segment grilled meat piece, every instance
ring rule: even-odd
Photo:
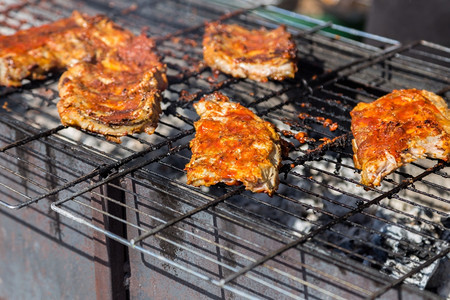
[[[44,79],[50,71],[64,69],[82,61],[92,61],[100,59],[112,48],[128,43],[133,36],[131,32],[122,29],[104,16],[87,17],[75,11],[71,17],[59,20],[50,24],[19,31],[13,35],[7,36],[0,36],[0,85],[9,86],[20,86],[23,79]]]
[[[128,43],[110,51],[103,60],[95,63],[84,62],[76,64],[65,72],[60,79],[58,87],[61,99],[57,104],[58,111],[60,115],[62,124],[87,130],[105,135],[108,140],[120,143],[120,137],[129,134],[143,132],[151,134],[155,131],[161,110],[160,105],[161,97],[161,91],[167,87],[167,81],[165,73],[165,65],[161,63],[154,50],[154,41],[142,35],[131,38]]]
[[[57,106],[63,125],[76,127],[105,135],[110,140],[120,143],[120,137],[129,134],[141,132],[153,133],[156,127],[160,112],[161,91],[167,88],[166,69],[155,53],[155,43],[144,35],[136,36],[131,32],[121,28],[104,16],[89,17],[75,11],[71,17],[38,27],[20,31],[13,35],[0,37],[0,84],[8,86],[20,86],[23,79],[43,79],[49,71],[68,69],[61,77],[58,85],[61,99]]]
[[[290,33],[286,31],[285,26],[281,26],[274,30],[269,31],[263,28],[259,30],[248,30],[236,24],[228,25],[215,22],[207,24],[203,40],[203,53],[205,62],[213,69],[217,69],[234,77],[247,78],[259,81],[266,81],[270,78],[276,80],[283,80],[286,78],[293,78],[297,70],[296,61],[296,45],[293,40]]]
[[[424,90],[408,89],[406,90],[395,90],[391,93],[382,97],[371,103],[359,103],[350,114],[352,118],[351,129],[354,136],[352,143],[354,154],[354,162],[356,167],[362,170],[361,183],[370,186],[378,186],[383,178],[404,164],[427,157],[450,161],[450,112],[444,99],[433,93]]]
[[[229,185],[244,184],[248,190],[255,192],[262,192],[272,195],[279,185],[278,171],[281,161],[280,139],[272,124],[259,118],[250,110],[237,103],[230,102],[227,96],[216,92],[201,99],[198,103],[193,105],[200,116],[200,120],[195,122],[196,136],[190,143],[192,158],[186,166],[187,176],[187,183],[196,186],[210,186],[222,182]]]

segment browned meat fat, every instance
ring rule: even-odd
[[[359,103],[351,113],[352,120],[351,127],[354,138],[352,142],[354,154],[354,162],[356,167],[362,170],[361,177],[361,183],[370,186],[379,186],[383,178],[404,164],[427,157],[450,161],[450,112],[445,101],[439,96],[429,91],[412,89],[404,90],[395,90],[391,93],[382,97],[371,103]]]
[[[203,42],[203,53],[205,62],[213,69],[217,69],[234,77],[247,78],[259,81],[267,81],[268,79],[281,80],[294,77],[297,70],[296,61],[296,45],[293,40],[291,34],[287,32],[285,27],[281,26],[276,29],[272,30],[261,29],[257,30],[248,30],[238,25],[233,24],[229,25],[215,22],[207,24],[205,31]]]
[[[142,132],[153,133],[157,125],[160,112],[161,91],[167,87],[166,68],[155,53],[155,43],[144,35],[136,36],[102,15],[92,17],[81,14],[75,11],[71,17],[38,27],[20,31],[13,35],[0,37],[0,84],[7,86],[21,86],[23,79],[43,79],[52,69],[67,70],[61,77],[58,85],[61,99],[57,105],[62,124],[102,134],[109,140],[120,142],[120,137],[129,134]]]
[[[57,105],[61,120],[64,125],[72,126],[105,135],[107,139],[120,143],[120,137],[129,134],[144,132],[152,134],[156,128],[161,110],[160,103],[162,98],[161,91],[167,87],[167,81],[165,73],[165,66],[159,62],[158,56],[154,52],[154,42],[150,39],[142,35],[131,39],[130,43],[109,52],[105,59],[97,63],[79,63],[70,68],[62,75],[58,86],[61,99]]]
[[[0,84],[6,86],[20,86],[23,79],[44,79],[49,72],[56,69],[65,69],[79,62],[96,60],[105,55],[110,49],[127,43],[133,36],[131,32],[124,30],[105,17],[100,15],[91,17],[79,13],[75,11],[71,17],[59,20],[52,23],[20,31],[11,36],[0,36]]]
[[[280,138],[274,129],[273,125],[257,116],[250,110],[237,103],[233,103],[223,94],[217,92],[203,98],[194,105],[197,112],[200,116],[200,120],[195,123],[196,135],[190,144],[192,152],[192,158],[186,166],[187,176],[187,183],[196,186],[209,186],[221,182],[231,185],[243,183],[249,191],[262,192],[272,195],[277,189],[279,184],[278,171],[281,160]]]

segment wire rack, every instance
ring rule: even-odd
[[[370,102],[394,89],[415,87],[426,89],[447,97],[450,84],[450,49],[424,41],[403,45],[395,41],[284,11],[272,6],[255,7],[234,3],[190,1],[140,2],[130,5],[119,2],[88,1],[76,4],[59,1],[36,1],[4,13],[3,27],[5,32],[45,23],[70,14],[74,8],[89,13],[104,13],[121,25],[137,33],[143,29],[158,42],[158,49],[168,67],[169,87],[164,93],[163,112],[156,133],[150,136],[144,134],[125,137],[120,145],[111,143],[98,136],[61,126],[56,111],[58,73],[44,81],[27,83],[20,89],[3,88],[0,124],[0,166],[3,178],[0,184],[0,191],[5,197],[0,202],[5,208],[20,209],[45,198],[55,200],[50,207],[58,213],[104,234],[142,254],[143,263],[170,269],[180,277],[201,287],[212,285],[223,288],[223,296],[234,295],[249,298],[281,298],[334,299],[425,296],[435,298],[435,294],[423,291],[439,262],[450,253],[449,214],[450,208],[448,164],[433,160],[421,160],[400,169],[386,178],[380,188],[363,188],[359,183],[359,174],[352,161],[350,122],[349,112],[359,101]],[[279,189],[273,197],[249,193],[242,188],[219,185],[208,188],[196,188],[186,185],[184,167],[190,159],[189,142],[195,134],[193,124],[198,118],[191,104],[203,96],[217,90],[252,109],[260,116],[276,125],[285,140],[291,143],[291,149],[281,168]],[[240,24],[248,28],[288,26],[298,46],[299,72],[293,81],[261,83],[214,74],[202,62],[201,41],[205,22],[214,20]],[[306,132],[309,139],[301,142],[293,138],[297,132]],[[35,20],[31,24],[17,20]]]

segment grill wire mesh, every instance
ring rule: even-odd
[[[450,252],[450,196],[448,164],[434,160],[422,160],[401,168],[384,180],[380,188],[365,189],[359,185],[359,174],[352,161],[350,122],[349,112],[359,101],[370,102],[394,89],[413,87],[433,91],[448,99],[450,80],[450,49],[424,41],[403,45],[391,40],[282,11],[274,7],[240,8],[231,3],[190,1],[143,1],[132,4],[109,1],[67,2],[53,1],[31,1],[22,4],[3,2],[0,33],[6,34],[68,16],[75,9],[91,14],[104,13],[119,24],[137,33],[144,30],[158,41],[158,50],[168,67],[169,88],[164,92],[163,113],[155,134],[127,136],[119,146],[96,135],[61,126],[56,111],[58,73],[44,81],[29,82],[20,88],[1,88],[0,155],[2,205],[16,210],[46,198],[55,200],[51,206],[57,213],[103,233],[143,254],[142,262],[170,269],[180,277],[204,287],[210,285],[222,287],[225,294],[253,298],[283,298],[332,299],[436,296],[423,290],[439,291],[433,285],[433,276]],[[276,125],[284,139],[293,145],[280,172],[281,185],[273,197],[250,193],[241,187],[220,185],[208,188],[194,188],[187,185],[184,168],[191,155],[188,145],[194,134],[193,124],[198,118],[191,104],[203,96],[217,90],[252,109],[260,116]],[[282,82],[261,83],[214,74],[202,62],[201,43],[205,22],[214,20],[240,24],[248,28],[276,27],[283,22],[293,34],[298,47],[299,71],[295,79]],[[126,234],[118,234],[108,228],[107,223],[114,220],[123,224]],[[301,142],[292,137],[299,132],[307,132],[308,139]],[[107,208],[113,205],[120,207],[123,213],[118,215]],[[95,215],[104,221],[103,227],[93,222]],[[450,279],[445,273],[441,281]]]

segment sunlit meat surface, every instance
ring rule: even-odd
[[[20,31],[11,36],[0,36],[0,85],[7,86],[21,86],[23,79],[45,79],[48,73],[55,70],[63,70],[79,62],[86,61],[93,61],[101,58],[112,48],[125,44],[133,37],[132,33],[121,28],[104,16],[87,16],[75,11],[71,17],[59,20],[52,23]]]
[[[216,69],[235,77],[244,78],[260,81],[267,81],[268,79],[281,80],[294,77],[297,70],[296,61],[296,45],[293,40],[291,34],[287,32],[285,27],[281,26],[273,30],[267,30],[263,28],[256,30],[248,30],[236,24],[228,25],[215,22],[206,25],[203,41],[203,53],[205,62],[213,69]]]
[[[57,105],[62,124],[79,128],[105,135],[108,140],[120,143],[120,137],[130,134],[144,132],[152,134],[156,128],[161,110],[160,103],[162,98],[161,93],[167,86],[167,81],[165,73],[165,66],[159,61],[159,57],[155,54],[154,41],[142,35],[130,39],[129,43],[109,52],[105,58],[97,63],[79,63],[69,69],[62,75],[58,86],[61,99]]]
[[[196,135],[190,144],[192,155],[191,161],[186,165],[187,177],[187,183],[196,186],[210,186],[222,182],[229,185],[244,184],[248,190],[255,192],[262,192],[272,195],[278,187],[279,182],[278,171],[281,160],[280,138],[274,129],[273,125],[257,116],[250,110],[237,103],[233,103],[223,94],[217,92],[203,98],[194,105],[197,112],[200,116],[200,120],[195,123]]]
[[[361,177],[361,183],[370,186],[379,186],[383,178],[404,164],[427,157],[450,161],[450,112],[444,99],[434,93],[423,90],[408,89],[406,90],[395,90],[391,93],[382,97],[371,103],[360,103],[351,111],[352,122],[351,127],[354,138],[352,142],[354,154],[354,162],[356,167],[362,170]]]
[[[24,79],[44,79],[48,73],[55,70],[62,71],[67,69],[60,79],[58,86],[61,100],[57,104],[62,124],[105,135],[106,139],[120,143],[120,137],[129,134],[144,132],[150,134],[154,132],[161,112],[161,92],[167,87],[166,68],[160,61],[156,53],[154,41],[144,35],[136,36],[131,32],[120,27],[105,16],[86,16],[75,11],[71,17],[38,27],[20,31],[13,35],[0,37],[0,84],[7,86],[20,86]]]

